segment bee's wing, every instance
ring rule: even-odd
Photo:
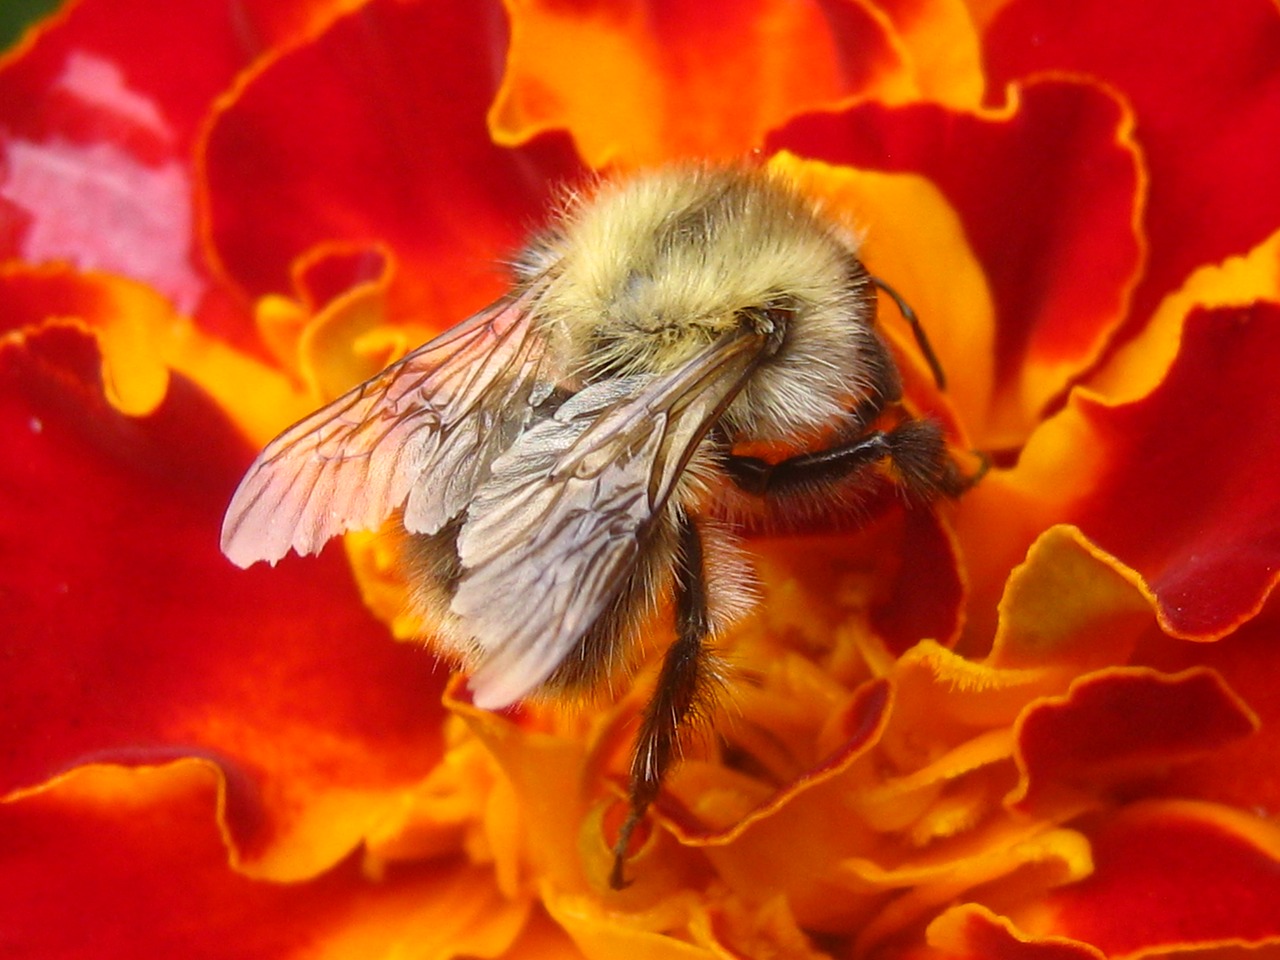
[[[434,339],[368,381],[286,430],[263,450],[244,476],[225,514],[221,544],[225,555],[242,568],[262,559],[273,564],[291,549],[302,555],[315,553],[331,538],[349,529],[375,529],[401,507],[409,532],[433,533],[466,507],[491,461],[525,424],[538,392],[550,389],[537,379],[544,346],[532,329],[529,293],[520,298],[500,301]]]
[[[591,384],[563,404],[552,417],[531,426],[493,463],[491,476],[478,490],[457,541],[463,574],[450,606],[476,641],[480,661],[469,682],[477,705],[498,709],[526,696],[546,680],[608,608],[637,562],[648,534],[700,440],[740,389],[762,344],[759,337],[745,333],[722,340],[670,374],[654,377],[630,377]]]

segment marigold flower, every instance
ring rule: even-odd
[[[1280,190],[1280,14],[1269,0],[853,3],[425,2],[378,0],[152,4],[137,0],[82,0],[43,23],[0,60],[0,576],[6,660],[0,799],[0,941],[12,956],[514,956],[1038,958],[1249,954],[1280,949],[1280,609],[1272,598],[1280,555]],[[217,551],[217,530],[228,496],[255,449],[282,427],[501,293],[500,268],[564,180],[690,157],[736,158],[752,152],[867,228],[866,259],[923,317],[951,384],[940,395],[898,317],[883,311],[914,404],[946,423],[956,446],[988,452],[991,471],[959,501],[928,512],[888,504],[868,522],[754,539],[765,602],[728,640],[735,676],[714,733],[691,745],[635,844],[629,889],[606,885],[630,737],[653,670],[619,696],[572,709],[539,703],[498,715],[476,709],[411,634],[396,573],[376,536],[354,534],[319,557],[238,572]]]

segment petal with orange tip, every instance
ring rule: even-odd
[[[1018,0],[1006,4],[984,35],[984,51],[994,94],[1006,84],[1046,73],[1088,75],[1117,91],[1132,108],[1148,177],[1142,228],[1150,252],[1145,274],[1133,297],[1130,333],[1137,333],[1164,297],[1179,287],[1193,270],[1243,252],[1263,241],[1280,224],[1280,181],[1274,175],[1273,159],[1280,150],[1280,12],[1270,0],[1234,0],[1225,4],[1156,0],[1090,0],[1064,5],[1053,0]]]
[[[1065,936],[1094,945],[1108,956],[1220,947],[1280,945],[1280,914],[1274,907],[1280,900],[1280,829],[1273,823],[1243,811],[1211,804],[1185,801],[1147,801],[1129,806],[1099,820],[1087,831],[1094,855],[1095,871],[1082,881],[1059,888],[1007,912],[1014,923],[1031,934]]]
[[[855,98],[909,99],[918,93],[888,21],[873,5],[856,2],[838,5],[780,0],[666,5],[624,0],[603,0],[568,5],[540,0],[508,0],[512,37],[506,75],[489,115],[496,143],[519,144],[548,129],[568,129],[589,166],[628,168],[687,158],[735,160],[759,146],[766,132],[795,115]]]
[[[452,858],[370,879],[353,857],[308,884],[279,884],[253,880],[234,868],[220,805],[229,788],[215,763],[193,759],[146,767],[85,766],[0,803],[0,829],[9,840],[0,863],[0,880],[8,893],[0,902],[0,922],[7,950],[13,956],[122,958],[165,955],[324,958],[384,956],[410,942],[420,950],[495,958],[515,942],[528,916],[528,901],[506,901],[498,895],[487,872]]]
[[[1280,305],[1259,302],[1251,307],[1192,311],[1184,327],[1179,354],[1161,385],[1138,401],[1113,407],[1082,393],[1036,433],[1014,469],[991,478],[991,489],[966,501],[959,532],[962,544],[975,544],[994,520],[984,519],[992,509],[1012,517],[1027,532],[1056,520],[1074,523],[1097,548],[1137,574],[1156,601],[1161,626],[1175,635],[1200,639],[1219,638],[1256,613],[1273,588],[1280,568],[1280,502],[1273,493],[1280,488],[1280,407],[1272,375],[1280,364]],[[1018,527],[1009,527],[1007,543],[986,550],[987,578],[999,577],[998,566],[1019,552]],[[989,498],[997,488],[1011,495],[999,503]]]
[[[1155,788],[1162,796],[1199,798],[1274,815],[1280,808],[1280,781],[1275,772],[1280,769],[1280,647],[1275,638],[1280,635],[1280,602],[1273,596],[1259,615],[1225,637],[1210,644],[1188,642],[1153,633],[1137,650],[1135,660],[1170,674],[1197,668],[1216,671],[1259,719],[1258,729],[1246,738],[1221,745],[1209,755],[1179,765]]]
[[[428,654],[387,642],[384,629],[362,609],[340,555],[239,573],[217,551],[217,529],[231,489],[251,453],[217,409],[185,377],[173,376],[163,402],[146,418],[129,418],[106,404],[98,377],[102,359],[84,332],[47,328],[0,346],[0,416],[8,503],[0,540],[13,555],[1,565],[4,593],[12,598],[7,629],[10,663],[4,700],[10,725],[1,790],[32,786],[88,758],[136,763],[196,753],[216,756],[229,772],[228,828],[245,868],[277,879],[312,875],[347,855],[399,792],[429,770],[441,749],[440,676]]]
[[[1280,302],[1280,235],[1279,231],[1245,254],[1228,258],[1223,262],[1201,267],[1189,276],[1180,288],[1163,299],[1143,329],[1116,350],[1099,370],[1086,381],[1089,389],[1114,404],[1142,398],[1161,382],[1176,358],[1186,317],[1195,308],[1245,307],[1258,300]]]
[[[1141,203],[1141,163],[1131,134],[1132,116],[1108,89],[1084,81],[1046,78],[1013,91],[1008,105],[967,114],[929,104],[895,107],[867,103],[836,114],[800,118],[770,137],[768,146],[836,164],[923,174],[936,184],[957,212],[985,273],[995,307],[996,333],[991,362],[992,392],[986,407],[962,411],[976,447],[991,450],[1020,445],[1053,399],[1096,360],[1125,313],[1130,289],[1142,268],[1143,252],[1137,224]],[[945,314],[930,322],[930,330],[952,322]],[[947,273],[933,272],[945,284]]]
[[[308,411],[312,402],[277,371],[210,335],[179,314],[161,294],[135,281],[107,274],[80,273],[63,265],[31,266],[12,261],[0,269],[0,329],[8,329],[11,339],[37,333],[44,326],[64,326],[91,334],[101,355],[101,380],[106,401],[120,412],[135,416],[149,415],[161,404],[173,372],[190,380],[212,397],[250,439],[259,444]]]
[[[102,355],[100,374],[106,401],[122,413],[138,416],[153,412],[162,400],[169,385],[169,370],[164,363],[163,333],[175,323],[170,305],[150,289],[129,281],[105,275],[79,275],[62,266],[33,267],[11,261],[0,268],[0,330],[14,342],[48,325],[61,325],[95,335]]]
[[[947,910],[929,924],[926,935],[929,945],[938,951],[938,960],[1107,960],[1096,947],[1062,937],[1033,937],[1019,930],[1006,918],[979,904],[965,903]]]
[[[1170,676],[1142,667],[1103,670],[1078,679],[1064,695],[1033,703],[1017,722],[1018,759],[1023,779],[1005,801],[1025,813],[1044,809],[1056,794],[1095,794],[1133,788],[1161,775],[1171,766],[1211,753],[1256,731],[1260,721],[1214,670],[1195,668]]]
[[[229,281],[254,297],[291,290],[291,264],[316,244],[384,245],[398,255],[396,302],[399,315],[418,315],[437,326],[453,325],[499,295],[507,284],[498,260],[513,255],[530,226],[540,221],[557,180],[581,177],[580,168],[563,140],[551,139],[510,151],[491,143],[484,119],[504,54],[504,35],[496,2],[450,5],[373,0],[354,14],[338,19],[311,42],[262,60],[216,105],[201,147],[204,234]],[[324,102],[324,110],[300,109],[300,104]]]

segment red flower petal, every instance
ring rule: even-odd
[[[397,254],[405,310],[424,310],[435,324],[452,324],[501,293],[506,282],[494,259],[511,254],[542,215],[554,180],[579,176],[579,169],[561,139],[517,151],[493,146],[484,121],[506,49],[501,10],[493,3],[461,5],[376,1],[337,22],[316,40],[267,62],[215,115],[204,146],[206,226],[217,257],[234,280],[254,296],[291,290],[290,269],[293,260],[321,242],[384,243]]]
[[[1066,935],[1099,946],[1109,957],[1165,949],[1280,942],[1280,834],[1274,824],[1228,808],[1196,803],[1154,802],[1128,808],[1105,819],[1091,837],[1096,872],[1081,882],[1049,892],[1044,903],[1032,908],[1035,919],[1012,917],[1021,927]]]
[[[1213,644],[1188,643],[1159,636],[1140,648],[1135,658],[1165,671],[1179,671],[1199,664],[1219,672],[1261,720],[1257,732],[1244,740],[1224,745],[1209,756],[1177,767],[1159,790],[1167,796],[1194,797],[1275,815],[1280,809],[1280,681],[1280,642],[1280,605],[1273,599],[1259,616]]]
[[[1196,311],[1187,320],[1180,354],[1163,385],[1142,401],[1111,410],[1083,399],[1077,409],[1092,429],[1103,469],[1090,493],[1071,510],[1072,518],[1095,543],[1141,573],[1159,600],[1162,621],[1178,635],[1210,637],[1223,634],[1254,613],[1274,585],[1280,564],[1280,414],[1273,374],[1280,366],[1280,304],[1259,304],[1251,309]]]
[[[93,957],[97,960],[144,957],[259,958],[314,956],[385,957],[411,942],[426,955],[496,956],[510,946],[528,915],[527,902],[500,898],[489,870],[450,859],[390,872],[374,883],[354,858],[312,883],[292,885],[258,882],[230,869],[219,820],[219,802],[225,784],[213,764],[191,759],[156,768],[84,767],[46,787],[0,804],[0,832],[6,837],[4,858],[0,858],[0,927],[7,956],[51,958]]]
[[[835,163],[921,173],[938,185],[958,211],[991,285],[997,312],[994,382],[997,386],[989,410],[966,411],[967,424],[978,446],[988,449],[1018,445],[1052,399],[1095,359],[1122,313],[1128,288],[1140,267],[1141,252],[1133,221],[1138,201],[1139,169],[1132,147],[1124,140],[1127,120],[1120,105],[1099,87],[1060,81],[1047,81],[1027,87],[1009,112],[986,115],[957,114],[929,104],[894,109],[869,103],[837,115],[801,118],[770,138],[769,145]]]
[[[1026,813],[1061,793],[1079,790],[1096,793],[1101,787],[1131,785],[1165,771],[1168,766],[1220,748],[1253,732],[1258,722],[1214,670],[1193,669],[1171,677],[1143,668],[1104,671],[1079,679],[1065,696],[1032,706],[1018,723],[1019,759],[1024,779],[1011,800]]]
[[[194,217],[190,160],[195,134],[212,101],[268,43],[282,41],[337,4],[308,0],[279,3],[229,5],[213,0],[157,5],[146,0],[119,0],[109,3],[86,0],[57,15],[0,66],[0,257],[19,257],[31,263],[65,260],[83,269],[105,269],[152,285],[190,313],[208,293],[209,281],[192,243]]]
[[[919,508],[903,511],[902,538],[893,543],[890,549],[877,553],[867,549],[870,563],[886,563],[895,569],[886,577],[887,591],[883,597],[876,597],[870,611],[872,627],[894,654],[901,654],[925,637],[948,646],[954,643],[961,626],[965,592],[951,535],[936,512]],[[862,552],[869,542],[861,538],[854,551]]]
[[[31,268],[12,262],[0,269],[0,331],[36,330],[47,322],[84,328],[96,320],[95,332],[103,358],[101,377],[106,398],[117,410],[133,415],[150,414],[162,399],[169,383],[169,373],[152,342],[156,329],[176,326],[171,310],[161,298],[145,288],[117,279],[75,274],[64,268],[50,266]]]
[[[1178,636],[1205,639],[1219,638],[1256,613],[1275,584],[1280,563],[1280,404],[1274,386],[1274,371],[1280,368],[1280,304],[1260,303],[1250,308],[1193,311],[1185,324],[1180,351],[1163,383],[1143,399],[1114,407],[1081,394],[1036,433],[1013,470],[994,472],[963,500],[959,524],[976,596],[985,597],[998,588],[1038,533],[1055,522],[1074,523],[1095,544],[1141,576],[1156,602],[1163,627]]]
[[[1192,0],[1138,0],[1122,4],[1099,0],[1064,5],[1053,0],[1018,0],[1005,7],[984,36],[988,67],[996,92],[1003,83],[1046,70],[1086,73],[1116,87],[1132,104],[1138,120],[1137,132],[1150,176],[1145,222],[1150,251],[1146,276],[1135,294],[1131,313],[1139,322],[1196,267],[1247,250],[1269,234],[1280,220],[1280,179],[1276,178],[1274,158],[1280,153],[1280,16],[1270,0],[1237,0],[1209,5]]]
[[[384,628],[363,611],[341,554],[245,572],[236,571],[217,551],[221,512],[250,451],[187,380],[175,376],[162,405],[149,418],[130,419],[106,405],[97,379],[99,359],[89,339],[70,329],[51,329],[0,348],[0,445],[6,452],[2,484],[6,509],[0,517],[0,575],[7,608],[6,743],[0,791],[31,785],[89,758],[146,761],[193,753],[216,756],[232,772],[230,826],[239,850],[263,871],[296,876],[329,865],[357,842],[385,793],[420,778],[440,754],[442,673],[422,651],[388,642]]]

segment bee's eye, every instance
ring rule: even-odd
[[[796,316],[797,306],[794,302],[787,301],[768,304],[763,308],[763,316],[776,331],[784,331]]]
[[[763,335],[767,341],[767,355],[773,355],[783,343],[790,325],[796,314],[798,305],[790,298],[779,298],[768,301],[761,305],[744,309],[740,313],[741,322],[752,331]]]
[[[758,306],[754,306],[743,309],[740,313],[743,322],[758,332],[776,335],[787,328],[797,313],[798,305],[791,297],[770,300]]]

